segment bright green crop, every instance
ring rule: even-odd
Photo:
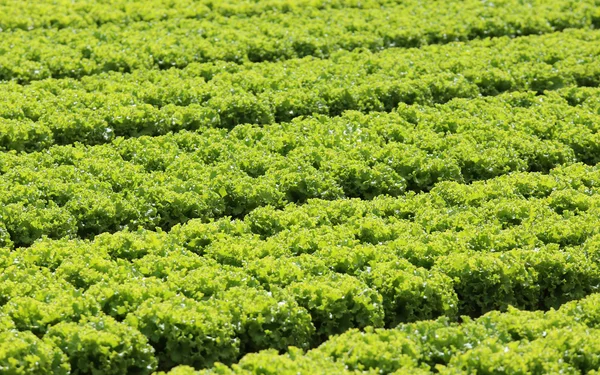
[[[392,113],[370,113],[348,112],[338,117],[315,116],[263,127],[244,125],[229,131],[213,129],[198,133],[184,131],[159,137],[119,138],[108,144],[92,146],[76,145],[51,147],[45,151],[33,153],[1,153],[0,158],[0,228],[4,227],[2,238],[5,246],[30,244],[40,237],[92,237],[100,233],[138,227],[167,229],[195,218],[209,220],[226,216],[243,217],[256,208],[269,205],[280,209],[288,203],[303,203],[310,199],[371,198],[382,195],[400,196],[407,191],[429,191],[440,181],[472,182],[519,171],[548,171],[556,166],[581,162],[592,165],[598,161],[597,129],[599,116],[594,107],[574,106],[555,92],[540,97],[532,93],[511,93],[496,97],[471,100],[459,99],[435,107],[402,105]],[[559,94],[568,95],[578,91],[562,90]]]
[[[3,31],[0,41],[0,79],[27,82],[48,78],[72,77],[76,78],[108,71],[130,72],[142,68],[164,69],[184,67],[193,62],[228,61],[237,64],[262,61],[277,61],[306,56],[329,58],[335,51],[362,49],[377,51],[393,47],[415,47],[481,38],[552,33],[569,28],[598,28],[600,14],[594,0],[574,2],[568,0],[526,1],[507,0],[491,3],[474,0],[438,2],[356,1],[244,1],[231,4],[203,0],[198,2],[153,0],[141,2],[90,0],[70,2],[63,1],[23,5],[13,0],[0,3],[0,27]]]
[[[600,370],[600,27],[600,0],[446,0],[42,0],[34,1],[0,0],[0,374],[16,375],[369,374],[597,374]]]
[[[443,45],[432,45],[417,49],[390,49],[375,53],[366,51],[340,52],[325,60],[311,58],[295,59],[279,62],[238,65],[223,63],[191,64],[184,69],[171,69],[162,71],[142,69],[131,73],[105,73],[80,79],[47,79],[24,86],[15,84],[0,85],[0,148],[6,150],[31,151],[78,142],[89,144],[107,143],[120,136],[127,137],[152,136],[187,130],[201,132],[211,128],[231,128],[246,123],[264,125],[289,121],[295,118],[319,114],[337,116],[348,110],[367,112],[389,112],[404,104],[434,105],[458,98],[474,98],[497,95],[505,92],[532,91],[541,94],[545,91],[577,86],[597,86],[600,82],[600,71],[596,62],[600,53],[597,47],[600,35],[597,31],[570,30],[565,32],[513,39],[506,37]],[[531,99],[524,99],[516,106],[525,106]]]

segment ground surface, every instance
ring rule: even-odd
[[[384,0],[267,0],[263,1],[167,0],[0,0],[0,373],[7,374],[325,374],[595,374],[600,365],[600,152],[600,3],[596,0],[406,1]]]

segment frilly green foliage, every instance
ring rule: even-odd
[[[139,332],[143,333],[154,348],[159,361],[159,366],[168,368],[181,364],[203,367],[211,366],[217,361],[230,363],[238,357],[240,341],[235,335],[235,330],[232,313],[213,304],[180,297],[174,297],[163,301],[151,299],[145,301],[133,312],[128,315],[125,322]]]
[[[66,375],[71,373],[71,368],[67,358],[60,348],[50,342],[40,339],[30,332],[20,332],[13,330],[0,332],[0,370],[7,375],[48,374]]]
[[[385,0],[180,0],[80,0],[26,1],[0,0],[0,374],[248,374],[596,374],[600,365],[600,231],[600,64],[600,13],[597,0],[407,1]]]
[[[125,373],[138,374],[150,374],[156,367],[156,361],[153,348],[149,345],[146,337],[132,327],[116,321],[112,318],[107,316],[83,318],[79,323],[61,322],[49,329],[45,338],[52,342],[68,356],[72,368],[83,374],[121,374]]]
[[[594,62],[597,56],[598,31],[569,30],[561,33],[471,41],[441,46],[433,45],[417,49],[388,49],[369,52],[364,50],[332,52],[332,59],[295,59],[270,63],[229,64],[225,63],[203,64],[192,62],[184,69],[156,70],[146,65],[127,73],[112,72],[89,76],[81,80],[66,78],[47,79],[27,85],[3,85],[0,89],[4,106],[0,110],[0,150],[33,151],[80,142],[89,145],[120,142],[120,137],[158,136],[181,131],[204,131],[214,128],[231,129],[243,124],[272,125],[314,115],[338,116],[349,110],[365,112],[398,112],[410,122],[433,120],[406,105],[431,105],[456,101],[461,98],[475,99],[504,93],[529,91],[538,94],[553,91],[565,92],[578,86],[598,87],[600,72]],[[543,122],[528,115],[529,107],[540,105],[534,97],[518,95],[510,103],[515,107],[510,114],[500,112],[498,107],[481,116],[493,118],[495,137],[503,137],[503,143],[527,152],[533,141],[502,136],[511,130],[511,117],[517,117],[521,123],[515,124],[543,139],[556,137],[571,145],[583,161],[597,160],[597,134],[585,126],[590,124],[588,115],[574,120],[566,113],[578,110],[564,108],[563,116],[554,111],[542,113],[546,117],[557,117],[563,125],[549,129]],[[397,176],[385,165],[364,169],[365,163],[355,160],[339,172],[344,179],[344,189],[349,196],[376,194],[382,189],[402,189],[404,175]],[[454,133],[472,122],[455,114],[435,120],[434,131]],[[472,154],[473,174],[498,174],[503,168]],[[124,148],[146,162],[147,168],[164,169],[166,159],[138,152],[125,144]],[[412,162],[427,163],[442,177],[458,173],[457,168],[445,170],[443,161],[436,158],[415,158]],[[549,169],[555,155],[531,155],[536,170]],[[411,135],[396,125],[388,127],[389,136],[396,141]],[[277,150],[286,155],[300,139],[289,140]],[[337,154],[318,151],[319,158],[340,160]],[[498,148],[493,158],[511,158],[510,153]],[[380,181],[377,185],[356,181],[360,176]],[[28,68],[14,67],[22,78],[28,75]],[[255,176],[261,173],[261,168],[249,168],[248,172]],[[444,112],[464,109],[450,104]],[[486,137],[486,132],[475,132],[477,138]],[[458,154],[465,152],[461,146],[453,150]],[[4,64],[6,70],[15,62],[11,61]],[[516,159],[512,168],[522,165]],[[477,166],[484,161],[491,165]],[[0,71],[0,76],[11,73]]]
[[[364,330],[353,329],[339,336],[333,336],[318,348],[305,352],[292,347],[287,354],[279,355],[273,351],[263,351],[257,354],[248,354],[238,364],[228,368],[221,366],[202,372],[194,372],[188,368],[175,368],[171,373],[226,374],[241,374],[288,373],[307,371],[318,374],[323,369],[342,374],[374,373],[397,374],[425,374],[430,373],[453,374],[484,373],[497,374],[594,373],[600,364],[597,352],[599,343],[597,337],[598,293],[578,301],[569,302],[557,310],[530,312],[510,308],[505,312],[490,312],[475,320],[465,317],[461,324],[449,322],[447,318],[400,325],[394,329],[374,329],[370,327]],[[304,367],[313,365],[315,370]]]
[[[311,199],[374,198],[387,195],[400,196],[408,191],[423,192],[438,188],[446,199],[458,199],[449,182],[474,182],[517,172],[538,171],[545,173],[560,165],[571,165],[578,161],[593,165],[598,151],[588,137],[571,137],[567,131],[576,127],[581,134],[594,134],[598,117],[592,98],[598,98],[598,91],[586,90],[588,106],[572,107],[564,96],[574,95],[569,89],[540,96],[529,93],[513,93],[471,100],[455,99],[445,105],[404,107],[395,112],[364,114],[352,111],[335,118],[316,116],[260,128],[246,124],[237,126],[229,132],[213,129],[200,134],[184,131],[159,137],[120,138],[109,144],[93,146],[74,145],[50,147],[47,151],[27,154],[3,153],[0,159],[0,203],[0,236],[3,246],[25,246],[44,236],[52,238],[91,238],[102,233],[160,228],[169,229],[196,217],[204,222],[225,217],[252,219],[250,228],[222,220],[196,228],[186,227],[178,231],[196,231],[197,235],[186,240],[187,249],[201,255],[211,250],[226,257],[218,247],[223,239],[246,234],[249,230],[262,238],[276,233],[284,228],[268,210],[275,211],[290,203],[304,204]],[[591,203],[585,192],[574,187],[552,194],[548,218],[569,215],[568,220],[577,220],[576,215],[590,209]],[[141,240],[132,239],[135,234],[124,233],[104,244],[116,257],[130,260],[141,257],[162,241],[160,233]],[[505,203],[489,208],[507,230],[527,219],[533,202]],[[557,222],[543,228],[545,240],[566,245],[580,245],[584,237],[569,231],[567,222]],[[377,233],[377,223],[365,220],[363,231],[354,235],[375,245],[395,233]],[[410,218],[411,212],[402,209],[400,220]],[[240,259],[228,259],[229,264],[240,266]],[[406,223],[399,223],[396,232],[406,230]],[[399,249],[419,244],[398,244]],[[528,234],[523,230],[515,239]]]
[[[4,35],[0,48],[6,51],[0,59],[0,79],[22,82],[67,77],[79,78],[108,71],[128,72],[145,68],[161,69],[182,68],[194,62],[223,62],[242,63],[283,60],[308,56],[320,58],[334,57],[338,50],[376,51],[397,47],[416,47],[482,38],[550,33],[568,28],[592,28],[598,25],[598,12],[593,1],[570,2],[559,0],[548,2],[534,1],[526,3],[508,1],[491,5],[472,0],[417,4],[385,0],[373,1],[250,1],[218,3],[208,1],[171,3],[163,0],[153,0],[144,4],[135,3],[91,1],[73,4],[63,0],[51,3],[43,2],[27,6],[11,1],[1,5],[0,27]],[[540,68],[534,70],[548,76],[539,80],[542,85],[549,83],[557,85],[552,70]],[[495,63],[492,67],[497,88],[503,88],[502,72]],[[211,77],[211,69],[205,69],[203,76]]]

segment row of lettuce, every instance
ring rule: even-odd
[[[93,241],[43,239],[26,248],[0,250],[0,366],[16,373],[63,373],[100,374],[147,373],[180,365],[206,369],[218,361],[230,365],[246,354],[268,349],[275,350],[242,359],[240,371],[266,373],[317,366],[325,350],[332,357],[331,370],[342,368],[391,372],[402,366],[487,366],[490,361],[505,361],[501,354],[488,356],[506,347],[527,359],[513,365],[543,366],[533,370],[546,373],[553,357],[533,361],[546,341],[506,343],[493,341],[496,337],[509,341],[521,340],[513,335],[474,330],[471,337],[468,318],[460,327],[450,323],[462,315],[473,317],[512,306],[526,310],[548,310],[596,292],[600,286],[600,234],[596,225],[600,212],[600,168],[578,165],[554,169],[548,174],[522,172],[468,185],[444,181],[427,193],[363,200],[313,201],[279,210],[270,207],[258,208],[242,220],[224,218],[207,224],[195,219],[168,232],[140,230],[98,235]],[[543,324],[542,314],[525,314],[514,327],[525,331],[524,322],[545,330],[549,345],[558,345],[548,356],[574,348],[557,366],[598,367],[597,358],[584,350],[596,350],[594,330],[582,336],[585,330],[565,322],[565,330],[553,332]],[[391,331],[377,331],[366,334],[352,331],[306,355],[294,351],[280,358],[275,353],[291,345],[308,350],[351,328],[381,327],[392,328],[400,324],[443,317],[438,322],[421,322]],[[571,308],[583,323],[596,310]],[[414,327],[430,327],[430,331],[414,333]],[[480,329],[493,329],[500,324],[491,322]],[[398,357],[395,350],[406,350],[406,356]],[[229,371],[217,365],[214,371]]]
[[[226,17],[207,19],[172,19],[133,23],[120,26],[111,23],[96,27],[5,31],[0,39],[0,80],[12,80],[22,83],[48,78],[81,77],[109,71],[130,72],[139,69],[158,69],[181,68],[195,62],[231,62],[241,65],[250,62],[275,61],[305,57],[328,58],[340,50],[351,51],[357,49],[377,51],[394,47],[418,47],[429,44],[442,44],[473,39],[503,36],[511,38],[524,35],[552,33],[570,28],[590,30],[600,25],[600,11],[594,0],[574,2],[569,0],[533,1],[534,7],[529,1],[509,0],[492,3],[470,0],[443,2],[402,2],[385,7],[326,9],[303,8],[301,13],[266,13],[252,18]]]
[[[461,324],[450,323],[445,319],[407,324],[391,330],[371,329],[364,331],[352,330],[342,335],[334,337],[320,347],[305,353],[297,349],[291,349],[283,356],[272,350],[248,355],[231,368],[220,365],[211,370],[197,371],[187,366],[181,366],[169,372],[170,375],[247,374],[275,375],[316,374],[392,374],[396,375],[413,374],[506,374],[597,374],[600,364],[598,353],[600,349],[600,295],[595,294],[580,301],[568,303],[559,309],[546,312],[529,312],[512,309],[505,313],[493,312],[474,320],[468,319]]]
[[[118,136],[160,135],[185,129],[195,131],[211,128],[232,128],[243,123],[266,124],[289,121],[295,117],[317,114],[336,116],[347,110],[366,112],[394,110],[400,103],[429,105],[446,102],[454,98],[474,98],[515,91],[533,91],[538,93],[573,86],[600,86],[600,69],[597,63],[600,53],[600,31],[572,31],[512,39],[506,38],[405,50],[391,49],[379,53],[361,52],[342,52],[327,60],[308,58],[275,63],[261,63],[244,65],[228,64],[192,64],[185,69],[164,71],[142,70],[131,74],[109,73],[80,79],[50,79],[23,86],[15,83],[0,85],[0,150],[30,151],[43,149],[55,144],[70,144],[76,142],[87,144],[106,143]]]
[[[100,233],[140,227],[166,229],[194,218],[208,220],[225,216],[242,217],[256,208],[269,205],[280,209],[288,203],[302,203],[312,198],[333,200],[354,197],[368,199],[381,195],[397,196],[409,191],[427,191],[440,181],[472,182],[518,171],[547,171],[559,165],[581,162],[592,166],[599,161],[598,116],[599,89],[585,88],[538,96],[533,93],[512,93],[474,100],[458,99],[439,106],[402,106],[396,112],[364,114],[352,111],[335,118],[318,116],[267,126],[240,125],[230,131],[214,129],[201,133],[184,131],[157,137],[119,138],[108,144],[89,146],[82,145],[54,146],[40,152],[28,153],[4,152],[0,156],[0,241],[6,246],[26,246],[42,236],[88,238]]]
[[[476,25],[480,27],[487,24],[491,33],[502,24],[514,27],[513,34],[520,28],[532,32],[546,31],[549,27],[561,27],[585,25],[597,21],[598,14],[593,8],[596,4],[592,1],[579,2],[530,0],[526,2],[506,0],[492,4],[473,1],[450,1],[442,4],[401,2],[396,0],[265,0],[261,1],[243,0],[224,2],[209,0],[186,0],[174,2],[167,0],[130,1],[118,0],[46,0],[27,3],[16,0],[3,0],[0,4],[0,27],[3,31],[18,30],[30,31],[41,28],[52,29],[72,28],[76,29],[93,28],[106,24],[125,26],[138,22],[152,22],[177,19],[195,19],[221,22],[228,17],[245,18],[250,22],[266,15],[291,14],[300,17],[322,18],[340,9],[350,13],[355,9],[366,11],[377,10],[384,13],[390,9],[404,13],[407,19],[402,26],[414,29],[424,28],[431,34],[436,32],[441,35],[452,16],[460,16],[456,21],[470,21],[461,26],[465,29],[474,28],[473,33],[486,31],[474,29]],[[407,23],[418,14],[422,21],[432,18],[441,21],[437,28],[433,28],[431,19],[428,25]],[[542,27],[539,31],[531,25]],[[441,12],[436,14],[434,5]],[[475,20],[478,15],[484,20]]]
[[[41,28],[57,29],[94,27],[106,24],[126,25],[137,22],[150,22],[171,19],[205,19],[210,20],[233,16],[250,18],[270,12],[302,14],[307,10],[314,12],[322,10],[361,8],[370,9],[394,5],[396,0],[336,0],[332,1],[310,0],[264,0],[260,1],[240,0],[225,2],[216,2],[212,0],[182,0],[178,1],[160,0],[131,1],[115,0],[49,0],[26,3],[16,0],[3,0],[0,4],[0,28],[5,31],[12,30],[24,30],[29,31]]]

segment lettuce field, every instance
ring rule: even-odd
[[[543,374],[600,374],[600,0],[0,0],[0,374],[15,375],[174,375]]]

